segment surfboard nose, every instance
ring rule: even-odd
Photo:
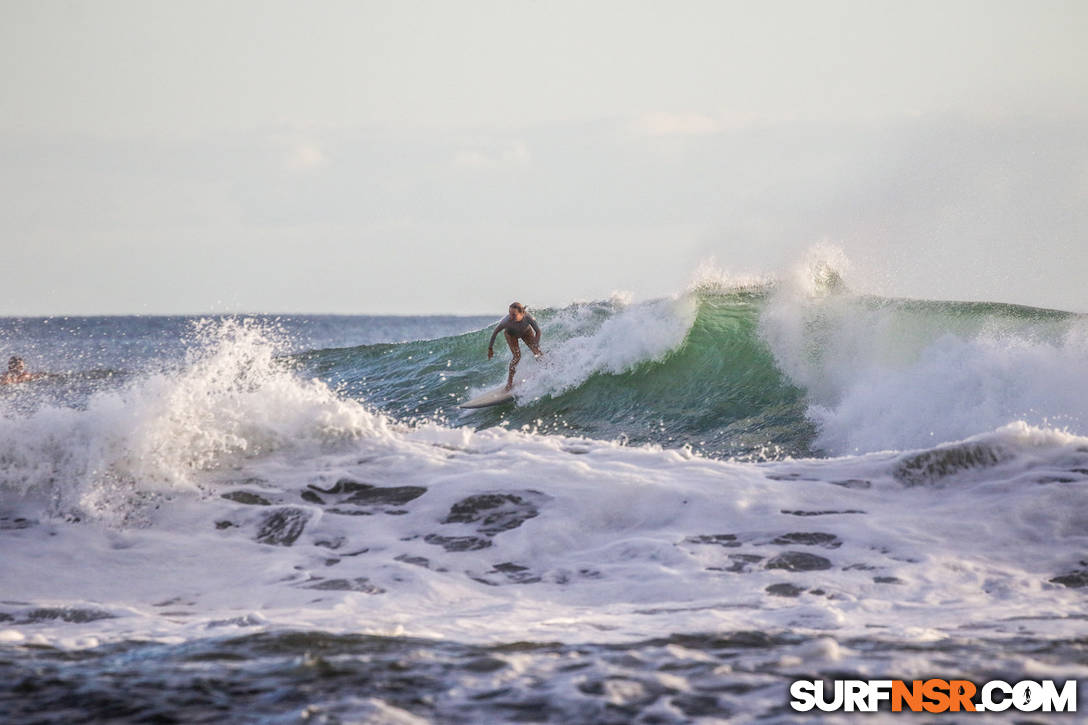
[[[487,392],[479,396],[461,404],[457,407],[464,409],[473,409],[494,406],[513,400],[514,396],[512,392],[505,389],[505,387],[500,387]]]

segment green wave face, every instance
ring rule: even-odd
[[[805,416],[804,392],[790,383],[775,365],[772,354],[757,332],[763,296],[736,294],[722,295],[698,295],[696,316],[681,344],[662,359],[641,363],[620,374],[596,374],[575,390],[540,404],[544,413],[557,414],[576,431],[597,437],[627,436],[633,443],[653,442],[669,447],[688,445],[706,455],[746,458],[809,454],[815,430]]]
[[[490,329],[436,340],[312,352],[298,358],[309,371],[399,419],[437,418],[448,424],[481,427],[501,426],[676,447],[687,445],[708,456],[741,458],[810,455],[815,429],[806,418],[803,392],[789,382],[775,366],[773,356],[757,332],[764,295],[751,293],[701,294],[625,307],[610,303],[587,303],[538,313],[548,364],[537,363],[523,347],[518,389],[528,391],[513,404],[464,413],[455,406],[480,391],[503,383],[510,354],[500,336],[493,361],[485,359]],[[658,349],[620,349],[643,343],[649,327],[664,338]]]

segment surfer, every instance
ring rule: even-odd
[[[45,376],[45,373],[28,373],[25,361],[21,358],[17,356],[13,356],[9,359],[8,366],[8,372],[0,377],[0,384],[4,385],[31,381]]]
[[[488,360],[492,358],[494,354],[493,346],[496,337],[500,331],[504,331],[506,341],[512,353],[512,357],[509,367],[509,376],[505,390],[509,392],[512,388],[516,368],[520,360],[521,354],[518,339],[523,340],[538,359],[542,355],[539,345],[541,337],[541,330],[537,322],[526,311],[525,307],[520,302],[513,302],[509,307],[509,313],[495,328],[490,340],[488,350]]]

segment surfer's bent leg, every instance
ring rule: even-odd
[[[506,331],[505,336],[508,345],[512,353],[512,358],[509,367],[509,371],[508,382],[506,388],[508,391],[512,388],[515,372],[521,356],[520,349],[518,342],[518,338]]]
[[[532,352],[536,357],[540,357],[542,353],[537,343],[534,335],[530,332],[526,332],[524,336],[521,338],[527,345]]]

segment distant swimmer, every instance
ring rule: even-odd
[[[21,358],[17,356],[13,356],[9,359],[8,366],[8,372],[0,377],[0,385],[19,383],[32,381],[46,376],[46,373],[28,373],[25,361]]]
[[[520,339],[524,341],[536,357],[540,357],[542,353],[539,347],[541,336],[541,330],[537,322],[526,311],[525,307],[520,302],[514,302],[509,307],[509,314],[495,327],[489,343],[488,354],[489,361],[494,355],[493,347],[495,339],[500,331],[504,331],[506,341],[512,353],[512,357],[509,367],[509,375],[505,391],[512,390],[515,371],[521,357],[521,353],[518,341]]]

